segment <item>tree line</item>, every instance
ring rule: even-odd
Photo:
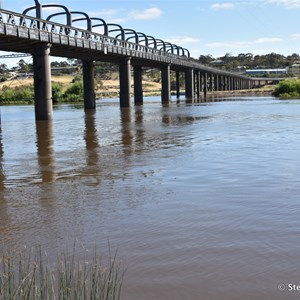
[[[242,53],[235,56],[229,53],[227,53],[223,56],[215,58],[211,55],[201,55],[198,59],[200,63],[207,65],[214,66],[227,70],[235,70],[239,68],[250,69],[262,69],[271,68],[269,69],[290,67],[294,64],[300,63],[300,56],[296,53],[286,56],[280,54],[272,53],[267,54],[263,55],[255,55],[251,53]]]

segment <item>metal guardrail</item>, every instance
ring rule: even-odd
[[[109,52],[118,54],[129,55],[138,56],[138,53],[143,54],[152,54],[152,55],[165,57],[171,59],[178,59],[181,57],[176,55],[139,44],[121,40],[108,36],[74,27],[70,27],[65,25],[28,16],[5,10],[0,10],[0,34],[49,43],[58,44],[101,51],[105,53]]]
[[[22,39],[26,39],[35,40],[41,42],[92,50],[101,52],[105,55],[114,54],[138,58],[182,66],[196,69],[211,73],[245,79],[252,79],[248,77],[239,75],[226,71],[206,66],[201,64],[194,59],[164,51],[112,37],[79,28],[58,23],[48,20],[39,19],[34,17],[6,10],[0,9],[0,36],[3,35],[15,37]]]

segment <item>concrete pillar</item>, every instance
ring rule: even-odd
[[[95,94],[94,73],[94,67],[93,60],[82,60],[83,74],[83,80],[84,100],[84,109],[95,109],[96,105],[95,104]]]
[[[219,90],[222,91],[224,90],[225,81],[225,77],[226,76],[223,75],[219,76]]]
[[[33,57],[34,79],[35,105],[35,120],[49,120],[53,119],[52,98],[51,74],[50,55],[50,44],[40,44],[35,47],[33,51]]]
[[[196,75],[196,85],[197,97],[198,101],[200,99],[201,87],[201,74],[199,70],[196,73],[197,77]]]
[[[178,71],[176,71],[176,96],[178,100],[180,97],[180,72]]]
[[[199,79],[200,93],[203,91],[203,78],[202,73],[203,72],[199,71]]]
[[[233,77],[233,81],[232,90],[236,90],[236,79],[237,78]]]
[[[171,97],[170,78],[170,65],[168,65],[161,68],[162,89],[161,92],[161,99],[162,103],[167,103],[170,101]]]
[[[139,105],[143,104],[143,95],[142,78],[142,67],[140,66],[134,66],[134,101],[135,105]]]
[[[214,89],[215,91],[219,91],[219,75],[214,75]]]
[[[209,82],[210,82],[209,86],[209,90],[212,91],[213,91],[213,75],[214,74],[210,73],[209,78]]]
[[[207,97],[208,85],[207,87],[208,83],[208,75],[206,71],[204,74],[204,88],[203,86],[204,95],[205,99]]]
[[[119,67],[119,71],[120,91],[120,107],[130,107],[131,105],[131,64],[130,59],[131,58],[128,57],[120,59]]]
[[[189,99],[193,99],[194,97],[194,70],[192,69],[187,69],[189,70],[185,71],[185,88],[186,98]]]

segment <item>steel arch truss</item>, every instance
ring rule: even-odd
[[[112,37],[120,40],[123,42],[127,42],[133,39],[136,46],[145,46],[146,48],[151,47],[158,51],[162,51],[168,53],[179,56],[184,57],[190,58],[190,53],[188,49],[182,47],[160,39],[154,38],[154,37],[141,32],[138,32],[132,29],[124,29],[121,25],[113,23],[107,23],[101,18],[94,17],[90,17],[87,13],[79,11],[70,11],[66,6],[58,4],[46,4],[42,5],[38,0],[34,0],[35,6],[30,7],[24,10],[22,14],[26,14],[30,11],[35,10],[36,19],[42,19],[43,8],[58,8],[63,10],[62,12],[58,12],[50,15],[49,14],[46,20],[48,21],[55,17],[65,15],[66,17],[66,22],[65,26],[70,27],[76,22],[82,21],[86,21],[86,28],[85,30],[93,34],[93,28],[99,27],[103,27],[103,36],[110,36],[110,33],[118,32],[118,34]],[[82,17],[73,19],[73,15],[81,15]],[[68,34],[68,30],[66,27],[63,34]],[[39,26],[39,21],[37,20],[37,26]],[[112,29],[109,27],[116,27]]]

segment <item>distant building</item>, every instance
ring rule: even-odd
[[[264,75],[277,74],[288,74],[288,68],[283,68],[281,69],[248,69],[246,70],[246,74],[254,76],[258,75],[260,76]]]
[[[299,75],[300,73],[300,62],[298,62],[294,64],[289,68],[289,73],[292,74],[294,74]]]
[[[32,73],[16,73],[15,78],[22,79],[33,78],[34,74]]]

